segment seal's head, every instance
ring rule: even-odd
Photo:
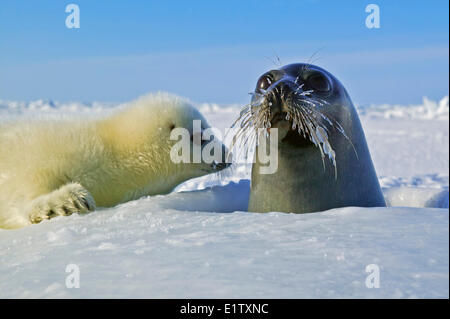
[[[125,170],[135,172],[135,180],[139,179],[139,185],[151,185],[150,194],[168,192],[181,183],[192,178],[219,172],[230,165],[224,161],[228,152],[219,137],[215,135],[207,121],[199,111],[186,100],[167,93],[159,93],[144,96],[128,104],[126,108],[103,121],[100,129],[103,140],[116,158],[120,158],[121,167]]]
[[[310,64],[297,63],[285,66],[279,69],[267,71],[258,79],[255,90],[252,94],[252,101],[242,112],[239,120],[243,120],[242,130],[248,130],[252,128],[262,128],[270,132],[270,128],[277,128],[279,143],[288,143],[301,148],[317,147],[323,158],[328,156],[336,169],[335,154],[333,147],[333,140],[342,140],[342,136],[351,144],[346,134],[347,130],[341,119],[351,118],[356,114],[349,97],[344,87],[332,74],[321,68]],[[335,131],[341,135],[338,139],[331,138]]]

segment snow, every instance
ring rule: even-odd
[[[187,181],[169,195],[147,197],[109,209],[101,209],[91,214],[57,218],[17,230],[0,230],[0,298],[138,297],[161,298],[449,298],[449,115],[448,96],[436,102],[424,98],[422,104],[409,106],[387,105],[358,108],[374,163],[387,201],[391,208],[365,208],[347,207],[312,214],[258,213],[245,213],[249,192],[249,167],[242,166],[220,175],[212,175]],[[121,106],[111,103],[63,103],[42,100],[31,102],[0,101],[0,122],[18,117],[102,116]],[[223,131],[239,114],[239,105],[200,104],[199,108],[214,126]],[[80,288],[66,288],[67,265],[75,265],[79,268]],[[379,266],[380,288],[368,288],[366,267],[372,264]]]

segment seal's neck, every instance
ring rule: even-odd
[[[336,171],[332,162],[326,156],[323,161],[319,150],[316,146],[293,145],[281,142],[278,149],[278,169],[272,174],[260,174],[261,165],[258,156],[258,147],[256,151],[256,161],[253,165],[252,170],[251,192],[249,204],[249,211],[262,212],[274,211],[304,213],[321,211],[333,208],[348,206],[383,206],[384,202],[366,144],[362,143],[356,145],[358,154],[365,160],[359,160],[351,145],[346,143],[336,145]]]

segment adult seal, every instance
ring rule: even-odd
[[[278,128],[278,168],[273,174],[263,174],[261,169],[264,165],[260,160],[261,142],[257,143],[251,178],[251,187],[248,210],[254,212],[267,212],[272,211],[301,213],[316,212],[345,206],[375,207],[386,206],[384,200],[359,118],[348,93],[343,86],[332,74],[317,66],[299,63],[285,66],[279,69],[266,72],[259,79],[250,104],[241,113],[241,133],[249,132],[257,128],[263,128],[265,134],[257,134],[257,140],[265,139],[269,140],[274,128]],[[265,152],[269,151],[269,143],[265,143]]]

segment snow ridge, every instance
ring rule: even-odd
[[[443,120],[449,120],[449,96],[445,96],[441,100],[436,101],[423,97],[422,104],[412,105],[384,104],[379,105],[359,106],[357,107],[359,114],[373,118],[383,118],[387,119],[392,118],[432,119]],[[109,102],[94,102],[90,103],[84,102],[69,102],[63,103],[57,101],[42,99],[27,102],[17,101],[0,100],[0,115],[8,113],[20,114],[30,112],[43,112],[50,113],[55,112],[80,113],[99,113],[103,111],[115,108],[124,104]],[[236,113],[243,105],[237,104],[222,105],[215,103],[193,103],[203,114],[216,113]]]

